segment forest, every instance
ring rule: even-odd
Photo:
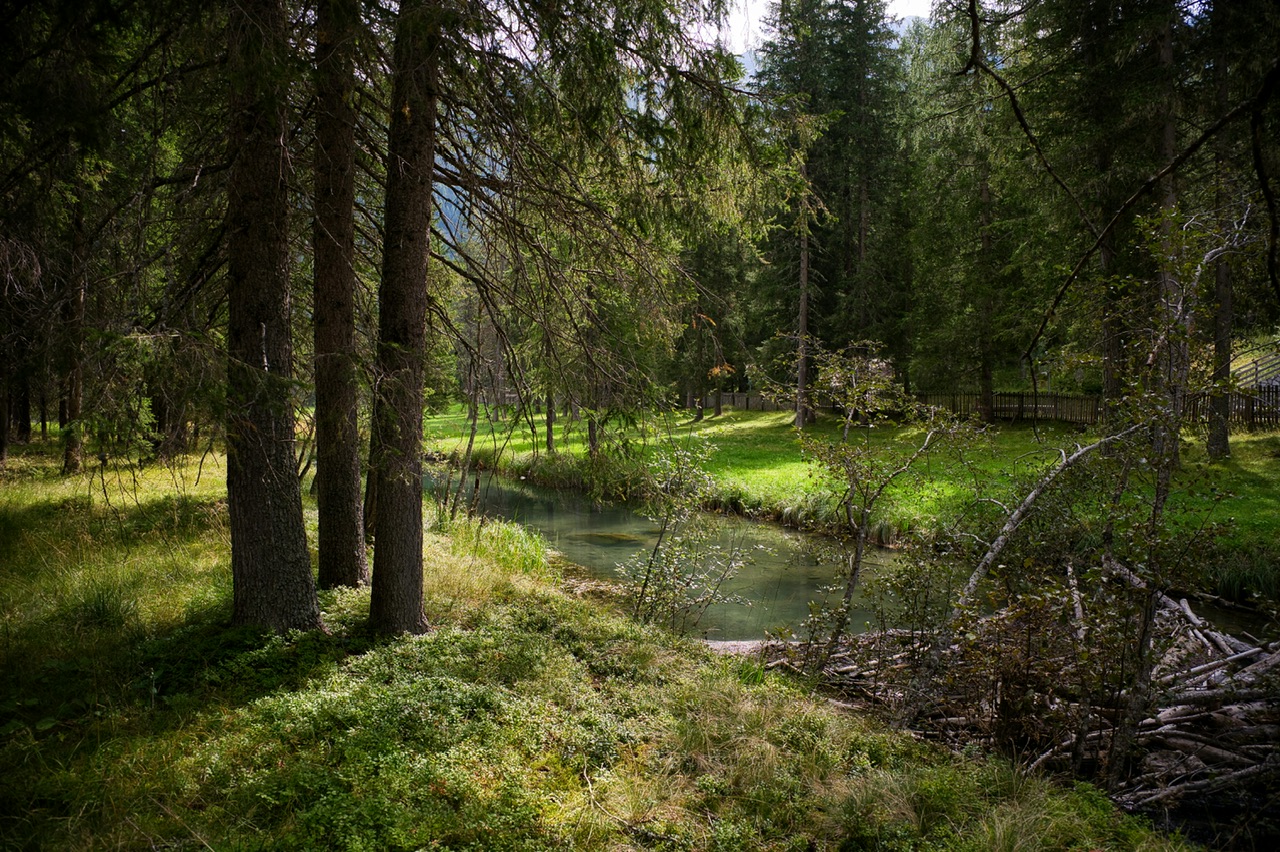
[[[1280,583],[1274,492],[1280,377],[1280,9],[1267,0],[937,0],[929,18],[893,19],[882,0],[781,0],[769,4],[760,45],[734,56],[720,35],[726,0],[239,0],[29,0],[0,6],[0,532],[7,690],[0,694],[0,763],[16,779],[55,763],[46,786],[5,785],[1,838],[26,846],[239,845],[400,848],[991,848],[993,834],[1055,836],[1043,848],[1164,848],[1094,798],[1060,805],[1055,829],[994,826],[951,800],[894,823],[849,779],[919,759],[934,772],[951,765],[804,708],[805,722],[848,753],[777,757],[776,775],[755,777],[694,734],[700,713],[654,699],[667,656],[677,691],[733,691],[741,713],[854,694],[896,726],[1012,762],[981,764],[1010,799],[1058,796],[1021,780],[1045,771],[1094,783],[1127,808],[1222,848],[1261,848],[1280,831],[1276,617]],[[842,574],[806,624],[710,678],[676,636],[645,632],[711,602],[733,562],[714,562],[697,519],[710,510],[782,521],[824,535]],[[622,566],[621,591],[585,594],[633,618],[600,622],[548,590],[572,573],[519,530],[458,511],[464,479],[480,468],[641,504],[663,532],[652,552]],[[391,715],[408,705],[467,729],[406,745],[392,724],[305,692],[335,672],[398,692],[365,697]],[[904,554],[892,577],[893,624],[858,636],[851,615],[869,551],[885,544]],[[369,732],[273,779],[253,755],[263,742],[308,754],[307,713]],[[398,793],[375,802],[329,784],[366,745]],[[785,463],[728,435],[736,422],[806,468],[765,485],[726,485],[726,474]],[[158,762],[156,785],[103,792],[109,757]],[[657,816],[635,803],[656,795],[655,753],[694,755],[662,765],[686,798]],[[463,760],[391,769],[403,757],[466,748],[482,755],[470,776]],[[229,763],[174,766],[194,740],[223,742]],[[1204,602],[1253,614],[1241,633],[1202,620]],[[541,705],[515,705],[508,689],[535,668]],[[772,755],[794,720],[777,714],[756,745]],[[434,465],[451,466],[452,504],[424,487]],[[589,713],[566,720],[561,744],[548,716],[566,705]],[[646,745],[641,716],[679,741]],[[948,767],[946,790],[985,784]],[[500,736],[474,719],[517,718]],[[726,423],[706,444],[678,437]],[[119,815],[152,801],[142,827]],[[578,696],[575,676],[604,692]]]

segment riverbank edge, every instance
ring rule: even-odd
[[[553,490],[579,493],[604,502],[639,503],[648,496],[645,485],[649,481],[642,457],[592,459],[578,453],[495,453],[474,450],[469,460],[473,471],[494,473],[505,478]],[[1213,538],[1202,550],[1204,590],[1181,590],[1196,598],[1254,612],[1280,609],[1280,537],[1269,547],[1259,541],[1240,543]],[[713,477],[712,495],[701,505],[704,511],[780,525],[785,528],[818,535],[839,536],[841,521],[835,499],[811,493],[787,505],[773,504],[735,484],[730,486]],[[917,518],[890,516],[873,524],[867,540],[874,546],[893,549],[912,536],[927,540],[947,527],[940,517],[935,528],[922,526]],[[459,470],[466,456],[459,450],[445,452],[429,449],[425,454],[426,462]]]

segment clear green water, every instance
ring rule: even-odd
[[[711,607],[693,632],[710,639],[737,640],[762,638],[766,630],[789,626],[796,629],[808,614],[810,602],[822,598],[822,588],[836,581],[840,566],[831,558],[823,559],[816,553],[824,548],[822,540],[775,526],[734,517],[711,516],[718,528],[718,544],[723,548],[739,548],[750,554],[750,562],[721,588],[724,593],[748,599],[751,605],[727,604]],[[642,550],[649,551],[658,539],[657,524],[626,506],[598,504],[575,493],[536,488],[520,482],[487,476],[480,478],[479,510],[490,516],[516,521],[540,533],[555,549],[599,579],[619,580],[618,566]],[[860,631],[873,616],[865,601],[856,598],[851,627]],[[862,572],[865,579],[890,557],[886,552],[875,552]],[[475,484],[468,481],[468,496]]]

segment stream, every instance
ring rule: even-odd
[[[797,629],[809,611],[809,602],[821,597],[821,588],[834,582],[842,567],[833,560],[820,561],[814,553],[820,540],[816,537],[733,516],[710,515],[710,520],[718,527],[717,543],[726,550],[736,547],[749,553],[749,562],[720,588],[723,593],[750,600],[750,605],[730,603],[712,605],[691,632],[713,640],[748,640],[764,638],[764,631],[789,626]],[[478,510],[487,516],[515,521],[541,534],[553,548],[597,579],[619,581],[618,566],[642,550],[649,551],[659,539],[658,524],[624,505],[599,504],[578,493],[540,488],[488,474],[480,476]],[[866,600],[858,594],[850,623],[852,630],[861,631],[874,616]],[[888,551],[873,551],[864,562],[862,577],[864,581],[891,557]],[[463,500],[470,500],[475,488],[475,479],[469,476]],[[438,488],[429,477],[425,487],[434,493]]]

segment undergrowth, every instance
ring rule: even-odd
[[[425,553],[431,633],[387,641],[366,632],[367,590],[321,593],[327,632],[270,635],[229,628],[228,540],[217,459],[197,483],[194,461],[180,468],[114,472],[70,479],[52,473],[56,459],[21,452],[0,477],[0,594],[4,623],[0,725],[0,848],[556,849],[769,850],[844,849],[1174,849],[1182,845],[1117,812],[1090,787],[1066,790],[979,755],[955,756],[837,707],[750,659],[726,658],[563,591],[538,539],[509,525],[463,521],[429,531]]]

